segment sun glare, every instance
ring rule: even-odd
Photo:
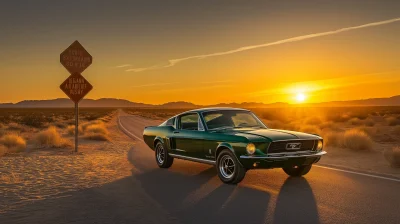
[[[296,96],[297,103],[298,102],[304,102],[306,98],[306,95],[303,93],[298,93]]]

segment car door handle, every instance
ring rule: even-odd
[[[174,134],[179,133],[179,131],[173,131]]]

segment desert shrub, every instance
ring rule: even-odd
[[[369,118],[365,120],[364,123],[365,126],[372,127],[375,125],[375,121],[373,119]]]
[[[88,133],[95,133],[108,135],[109,132],[108,131],[105,127],[104,124],[92,124],[94,125],[90,125],[86,128],[85,132]]]
[[[345,122],[352,118],[347,114],[329,114],[326,116],[326,120],[331,121],[336,123],[339,122]]]
[[[0,144],[8,148],[9,151],[13,151],[18,152],[24,151],[26,148],[26,141],[21,137],[17,135],[13,134],[5,134],[0,140]]]
[[[360,126],[362,127],[354,128],[359,131],[364,132],[370,136],[372,136],[370,137],[374,136],[378,134],[378,128],[370,127]]]
[[[44,123],[48,120],[43,116],[38,116],[33,114],[31,115],[27,115],[22,117],[19,123],[24,125],[36,128],[40,128],[44,126]]]
[[[329,132],[323,135],[324,143],[325,146],[329,146],[338,147],[342,146],[343,136],[343,134],[336,132]]]
[[[58,128],[62,129],[66,128],[67,124],[63,121],[58,121],[54,123],[54,127],[55,126]]]
[[[400,147],[398,146],[390,149],[386,149],[384,152],[384,156],[388,162],[389,162],[392,167],[400,167]]]
[[[399,119],[395,117],[388,117],[387,119],[386,117],[387,124],[390,126],[395,126],[400,125],[400,119]]]
[[[91,122],[93,123],[86,126],[84,127],[86,128],[82,128],[84,133],[84,138],[93,140],[108,141],[110,140],[109,135],[109,133],[103,122]]]
[[[57,130],[56,127],[52,126],[47,129],[38,133],[35,137],[35,142],[36,140],[37,145],[45,147],[53,147],[58,148],[71,146],[71,143],[66,139],[61,137],[61,136]]]
[[[87,129],[86,128],[92,125],[103,125],[104,127],[104,122],[103,122],[99,120],[95,120],[95,121],[86,122],[81,124],[82,125],[79,125],[83,132]]]
[[[321,132],[321,131],[318,127],[311,125],[304,125],[302,126],[301,126],[299,131],[312,134],[320,134]]]
[[[263,122],[266,126],[267,125],[268,128],[277,129],[281,128],[282,127],[282,123],[279,121],[273,121],[267,120],[263,120]]]
[[[7,152],[8,151],[7,147],[3,146],[5,145],[0,145],[0,157],[4,156]]]
[[[3,128],[0,128],[0,138],[6,134],[6,131],[4,127],[6,126],[3,126]]]
[[[340,131],[342,126],[340,124],[340,126],[330,121],[326,121],[322,123],[317,127],[324,131]]]
[[[351,125],[358,126],[362,124],[363,123],[360,119],[356,118],[353,118],[348,121]]]
[[[7,129],[7,130],[11,131],[26,132],[27,130],[28,129],[24,126],[14,122],[12,122],[8,124]]]
[[[107,135],[106,135],[99,133],[85,133],[84,138],[91,140],[104,141],[110,141],[110,137]]]
[[[397,126],[393,128],[393,134],[394,134],[398,136],[400,136],[400,126]]]
[[[359,112],[355,114],[353,114],[353,118],[354,117],[360,120],[364,120],[367,119],[369,114],[364,112]]]
[[[372,149],[373,142],[372,141],[370,137],[363,131],[355,129],[351,129],[351,130],[346,131],[343,136],[343,146],[350,149],[357,150],[368,150]]]
[[[74,136],[75,134],[75,125],[70,125],[67,127],[67,131],[68,135]],[[83,133],[82,126],[78,126],[78,133],[79,135]]]
[[[319,117],[311,117],[307,119],[306,118],[305,124],[312,125],[319,125],[323,122],[322,121]]]

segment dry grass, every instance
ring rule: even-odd
[[[367,118],[364,122],[364,125],[369,127],[373,127],[374,126],[376,122],[371,118]]]
[[[372,148],[373,142],[369,136],[363,131],[355,129],[353,129],[345,132],[343,136],[343,146],[350,149],[357,150],[371,150]]]
[[[47,129],[38,133],[35,137],[36,144],[40,146],[49,148],[50,147],[60,148],[64,147],[68,147],[72,145],[67,139],[61,137],[56,127],[52,126]]]
[[[109,141],[111,140],[109,136],[107,135],[96,133],[85,133],[84,138],[91,140],[102,141]]]
[[[331,121],[335,123],[344,122],[345,122],[352,118],[351,117],[350,115],[345,113],[346,114],[328,114],[327,117],[327,121]]]
[[[75,125],[70,125],[67,127],[67,131],[68,135],[74,136],[75,134]],[[78,126],[78,133],[79,135],[83,133],[82,127],[80,126]]]
[[[348,130],[344,133],[336,132],[328,132],[323,135],[324,141],[325,146],[341,147],[354,150],[371,150],[373,145],[373,142],[367,133],[361,130],[357,129],[350,129],[352,130]]]
[[[82,129],[84,133],[84,138],[92,140],[105,141],[110,141],[109,133],[103,122],[99,121],[94,121],[96,122],[89,122],[89,124],[84,124],[86,125],[82,126]]]
[[[311,117],[307,119],[306,118],[305,124],[310,125],[319,125],[323,122],[322,121],[319,117]]]
[[[85,131],[85,133],[96,133],[101,134],[108,135],[109,133],[104,124],[94,124],[89,126],[88,126]]]
[[[348,121],[351,125],[358,126],[362,125],[364,123],[358,118],[353,118]]]
[[[335,132],[329,132],[324,135],[323,134],[324,144],[327,146],[340,147],[344,144],[342,144],[343,138],[343,134]]]
[[[8,151],[15,152],[20,152],[25,150],[26,148],[26,142],[22,137],[15,134],[5,134],[0,140],[0,144],[8,148]]]
[[[11,122],[13,123],[9,123],[7,126],[7,130],[10,131],[25,132],[29,131],[27,130],[29,129],[25,126],[17,123]]]
[[[4,156],[7,152],[8,151],[7,147],[3,146],[5,145],[0,145],[0,157]]]
[[[400,119],[397,117],[390,117],[386,118],[386,121],[389,126],[395,126],[400,125]]]
[[[394,134],[398,136],[400,136],[400,126],[397,126],[393,128],[393,134]]]
[[[389,162],[392,167],[396,167],[400,168],[400,147],[398,146],[390,149],[386,149],[384,152],[384,156],[388,162]]]
[[[321,128],[320,130],[317,126],[309,125],[304,125],[300,127],[299,131],[312,134],[316,134],[320,135],[321,133]]]
[[[87,128],[92,125],[104,125],[104,122],[103,122],[99,120],[95,120],[95,121],[86,122],[81,124],[82,125],[79,125],[83,132],[86,131]]]

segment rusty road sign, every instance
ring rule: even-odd
[[[74,73],[68,77],[60,86],[60,88],[73,102],[78,103],[85,95],[91,91],[93,87],[81,74],[78,73]]]
[[[75,73],[81,73],[88,67],[92,64],[92,57],[84,48],[78,41],[75,41],[64,51],[60,54],[60,60],[61,64],[72,74]]]
[[[91,91],[93,87],[81,74],[86,68],[92,64],[92,57],[84,48],[78,41],[75,41],[64,51],[60,54],[60,63],[72,74],[60,85],[60,89],[75,103],[75,152],[78,152],[78,143],[79,111],[79,101],[82,100],[85,95]]]

